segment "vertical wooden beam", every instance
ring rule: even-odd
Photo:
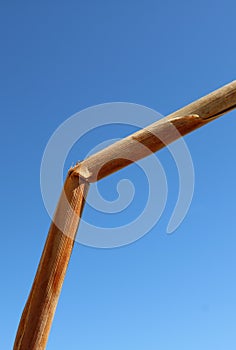
[[[68,174],[62,193],[49,232],[31,291],[26,304],[21,318],[16,337],[14,346],[14,350],[41,350],[45,349],[58,300],[70,258],[72,251],[77,230],[84,205],[89,185],[87,182],[72,174]]]

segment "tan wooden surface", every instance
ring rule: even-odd
[[[174,141],[180,137],[208,123],[236,107],[236,81],[231,82],[233,83],[228,84],[206,96],[180,109],[166,117],[131,135],[115,143],[86,159],[73,169],[74,172],[83,177],[90,182],[94,182],[99,180],[138,160],[147,156],[151,153],[159,150],[168,144]]]
[[[60,293],[71,254],[77,229],[82,212],[89,184],[83,181],[79,181],[78,177],[72,175],[67,177],[54,218],[55,223],[59,223],[60,231],[53,222],[51,225],[43,252],[33,284],[32,288],[23,312],[18,329],[13,350],[41,350],[45,349],[50,329]]]
[[[33,285],[19,324],[14,346],[14,350],[45,350],[50,329],[74,243],[74,239],[76,234],[90,182],[96,181],[162,148],[166,145],[180,137],[204,125],[236,107],[236,83],[235,81],[198,100],[140,131],[110,146],[85,160],[69,171],[54,217],[54,221],[51,225]],[[61,228],[58,228],[55,223]]]

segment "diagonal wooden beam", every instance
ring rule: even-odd
[[[72,251],[77,230],[82,213],[90,183],[98,180],[160,149],[184,135],[208,123],[236,107],[236,81],[229,84],[177,111],[157,122],[117,142],[85,160],[74,168],[70,169],[52,222],[31,291],[21,317],[14,345],[14,350],[45,350],[51,326],[67,268]]]
[[[115,143],[86,159],[77,166],[71,170],[91,183],[99,180],[122,168],[147,156],[152,153],[157,151],[179,138],[208,123],[236,107],[236,80],[229,84],[180,109],[166,117],[131,135]]]
[[[77,230],[88,190],[89,184],[71,174],[67,177],[48,235],[31,291],[21,317],[14,345],[14,350],[41,350],[45,349],[52,322],[68,265],[72,251]],[[57,223],[60,229],[54,224]]]

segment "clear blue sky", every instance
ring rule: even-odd
[[[0,19],[1,55],[0,77],[1,101],[1,240],[0,269],[1,282],[0,295],[0,349],[11,349],[22,310],[29,292],[46,237],[50,221],[41,197],[39,175],[42,154],[49,138],[55,129],[70,116],[86,107],[105,102],[126,101],[145,105],[166,114],[235,79],[236,65],[235,26],[236,1],[150,1],[46,1],[36,2],[24,1],[1,1]],[[235,139],[236,111],[232,113],[186,137],[195,167],[196,182],[193,201],[187,217],[175,233],[169,236],[165,232],[177,195],[177,176],[175,166],[167,151],[161,152],[160,157],[167,175],[170,194],[164,214],[151,232],[135,243],[121,248],[108,250],[91,248],[76,243],[55,317],[48,344],[47,350],[74,349],[92,350],[120,349],[179,350],[234,350],[236,346],[236,273],[235,199],[236,195]],[[114,189],[113,179],[102,184],[111,194]],[[131,174],[135,178],[135,166]]]

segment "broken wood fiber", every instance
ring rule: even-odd
[[[132,163],[155,152],[184,135],[208,123],[236,107],[236,81],[233,82],[215,91],[143,129],[113,144],[88,158],[73,168],[69,170],[48,235],[32,287],[19,324],[14,345],[14,350],[45,350],[54,315],[71,254],[90,183],[99,180]]]

